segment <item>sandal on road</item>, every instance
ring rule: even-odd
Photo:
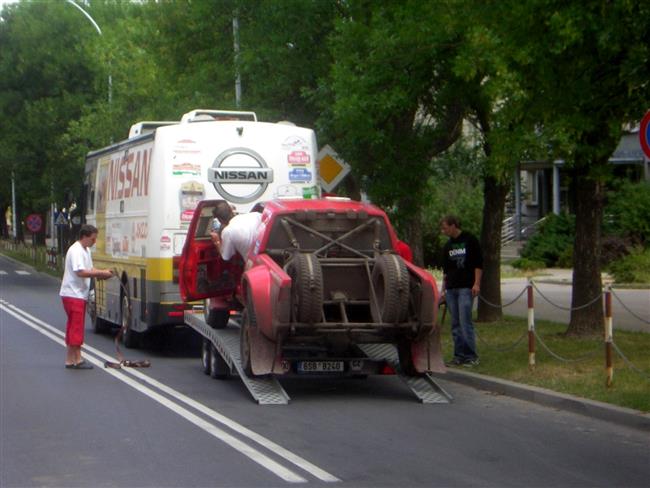
[[[66,369],[87,370],[93,369],[93,366],[85,361],[75,364],[66,364],[65,367]]]

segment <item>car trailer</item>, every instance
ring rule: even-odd
[[[233,375],[238,375],[255,401],[260,405],[279,404],[289,404],[290,398],[278,380],[276,375],[250,376],[245,373],[241,363],[240,352],[240,332],[239,321],[232,317],[227,327],[219,329],[210,327],[206,322],[203,308],[196,307],[184,312],[184,320],[187,325],[199,333],[203,337],[202,354],[203,371],[217,379],[225,379]],[[283,371],[279,373],[282,377],[308,375],[313,364],[318,364],[320,373],[327,375],[362,377],[372,374],[397,375],[413,393],[421,403],[450,403],[453,397],[441,387],[429,373],[412,376],[401,373],[397,351],[393,344],[359,344],[358,355],[352,358],[330,358],[320,361],[307,360],[299,356],[284,357],[282,361]],[[335,365],[330,373],[324,372],[322,367],[330,364]]]

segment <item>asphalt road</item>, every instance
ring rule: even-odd
[[[0,257],[0,482],[2,488],[42,486],[55,487],[205,487],[328,486],[374,487],[381,486],[499,486],[589,487],[596,486],[646,487],[650,474],[648,459],[650,440],[646,432],[475,390],[458,384],[443,382],[443,387],[455,397],[452,404],[421,405],[396,377],[372,377],[366,380],[306,379],[282,381],[293,402],[286,406],[257,406],[237,378],[219,382],[202,374],[195,340],[183,329],[166,335],[153,348],[128,353],[129,359],[149,358],[152,368],[113,370],[99,367],[106,356],[115,352],[111,336],[87,333],[86,357],[97,365],[92,371],[70,371],[63,368],[64,350],[61,338],[64,320],[56,282]]]
[[[562,276],[534,279],[534,310],[535,318],[543,319],[568,324],[570,320],[570,315],[572,288],[569,275]],[[618,329],[636,331],[650,332],[650,289],[626,289],[614,288],[612,299],[612,315],[614,330]],[[526,292],[517,299],[521,292],[527,285],[526,279],[504,279],[501,284],[502,303],[511,305],[503,307],[503,314],[508,315],[526,317],[528,310],[527,297]],[[509,303],[516,299],[513,304]]]

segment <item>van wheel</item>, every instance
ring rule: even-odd
[[[387,323],[397,323],[406,319],[408,313],[409,297],[409,278],[408,269],[400,256],[386,253],[378,256],[374,265],[371,278],[374,290],[370,295],[371,316],[374,322]]]
[[[201,357],[202,365],[202,369],[205,375],[211,375],[211,345],[208,340],[204,338],[202,342]]]
[[[108,322],[98,316],[97,310],[96,295],[96,291],[97,290],[93,289],[91,295],[87,305],[87,310],[90,317],[93,328],[93,332],[96,334],[102,334],[108,332],[110,328],[110,326]]]
[[[123,344],[126,348],[138,348],[139,335],[131,329],[132,312],[130,300],[127,294],[124,294],[122,298],[121,317],[121,327],[122,335],[121,339]]]
[[[295,253],[292,260],[287,268],[287,274],[292,278],[291,295],[291,304],[293,316],[297,322],[307,323],[311,324],[322,321],[323,295],[323,284],[322,269],[319,261],[316,255],[311,253]]]
[[[208,309],[207,323],[211,328],[218,329],[223,329],[227,327],[229,320],[230,310],[216,309]]]
[[[256,327],[256,320],[252,304],[249,299],[249,302],[246,308],[243,312],[240,331],[240,355],[241,365],[245,374],[248,376],[253,376],[251,360],[250,341],[250,327]]]
[[[216,349],[214,345],[210,345],[210,361],[211,377],[215,379],[225,379],[229,376],[230,370],[228,365],[221,355]]]

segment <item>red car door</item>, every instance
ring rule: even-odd
[[[200,300],[207,298],[232,296],[238,286],[243,270],[244,264],[241,258],[237,255],[226,262],[222,259],[211,239],[210,234],[214,220],[212,212],[217,203],[224,200],[205,200],[200,202],[195,210],[188,232],[179,264],[179,283],[181,296],[185,302]]]

